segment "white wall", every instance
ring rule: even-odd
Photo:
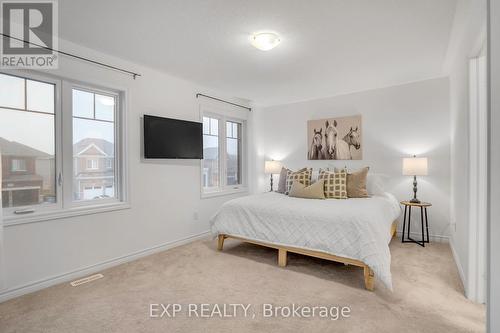
[[[408,199],[412,196],[412,177],[401,176],[402,158],[415,154],[429,157],[429,176],[419,178],[419,197],[434,204],[429,210],[430,233],[436,236],[449,236],[450,151],[449,118],[449,87],[447,78],[440,78],[392,87],[285,105],[257,109],[254,115],[255,147],[255,169],[258,176],[256,185],[256,191],[264,191],[268,189],[269,180],[263,173],[264,159],[282,160],[286,166],[295,169],[305,166],[311,166],[315,168],[333,165],[341,167],[345,165],[352,168],[370,166],[372,172],[387,174],[391,179],[386,188],[401,200]],[[362,114],[364,156],[362,161],[307,161],[307,120],[352,115]]]
[[[446,71],[449,72],[450,82],[451,141],[451,181],[452,185],[451,196],[451,242],[458,268],[461,273],[462,280],[467,293],[469,269],[469,200],[468,196],[469,188],[468,180],[469,172],[469,59],[479,55],[485,36],[486,20],[486,0],[480,0],[472,1],[468,0],[462,0],[458,2],[447,58]]]
[[[125,88],[128,92],[128,106],[127,110],[128,130],[129,195],[132,209],[6,227],[4,231],[6,288],[0,294],[0,300],[61,280],[50,280],[57,277],[70,278],[104,267],[96,265],[118,258],[195,236],[207,232],[209,228],[208,219],[223,202],[236,196],[200,199],[200,162],[196,160],[184,161],[141,161],[141,141],[140,118],[144,113],[189,120],[199,120],[199,100],[194,97],[197,92],[214,93],[222,97],[227,97],[191,83],[154,70],[133,64],[83,48],[61,40],[59,48],[141,73],[143,76],[134,80],[129,76],[61,56],[59,70],[46,71],[51,74],[106,86]],[[35,284],[48,279],[46,284]],[[22,288],[34,284],[33,288]]]
[[[489,27],[489,37],[488,41],[489,45],[490,73],[490,142],[489,151],[490,171],[489,213],[489,252],[488,321],[488,332],[500,332],[500,296],[500,224],[499,220],[500,214],[500,176],[498,172],[500,168],[500,56],[500,0],[490,0]]]
[[[0,289],[1,291],[4,287],[5,270],[3,269],[4,265],[4,261],[3,232],[3,211],[4,210],[0,209]],[[0,202],[2,202],[2,182],[0,182]],[[1,159],[1,158],[0,159],[0,175],[2,174]],[[0,157],[1,157],[1,150],[0,151]]]

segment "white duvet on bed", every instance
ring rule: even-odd
[[[324,252],[335,255],[359,260],[368,265],[374,272],[376,277],[392,290],[392,284],[390,268],[391,257],[388,245],[390,241],[390,231],[392,223],[399,216],[401,212],[398,202],[393,195],[386,193],[368,198],[350,199],[331,199],[321,200],[296,198],[273,192],[248,196],[226,202],[211,220],[211,230],[214,235],[225,234],[243,237],[248,239]]]

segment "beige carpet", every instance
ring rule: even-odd
[[[278,268],[276,251],[227,239],[224,252],[216,252],[215,241],[199,241],[104,271],[105,278],[74,288],[67,283],[56,286],[0,304],[0,332],[248,332],[451,332],[484,332],[485,312],[484,307],[468,301],[464,298],[456,268],[448,245],[435,243],[425,248],[412,244],[402,244],[394,239],[391,245],[394,293],[387,291],[377,284],[375,293],[364,290],[362,269],[297,255],[289,255],[288,267]],[[327,318],[262,318],[261,306],[265,303],[285,306],[293,303],[304,306],[350,306],[350,317],[334,321]],[[188,318],[186,308],[188,303],[251,303],[257,317],[215,318]],[[149,318],[149,303],[181,303],[185,308],[174,318]]]

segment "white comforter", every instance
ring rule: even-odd
[[[340,200],[336,199],[319,200],[296,198],[276,193],[266,193],[243,197],[226,202],[215,216],[211,219],[211,230],[214,235],[225,234],[243,237],[248,239],[313,250],[363,261],[374,271],[376,277],[392,290],[392,282],[390,268],[391,257],[388,245],[390,241],[390,230],[392,223],[401,213],[398,202],[391,194],[387,193],[369,198]]]

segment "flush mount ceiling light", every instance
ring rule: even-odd
[[[275,33],[269,32],[261,32],[263,33],[258,33],[254,34],[251,38],[251,44],[255,47],[260,50],[267,51],[272,49],[277,46],[280,42],[281,41],[279,36]]]

